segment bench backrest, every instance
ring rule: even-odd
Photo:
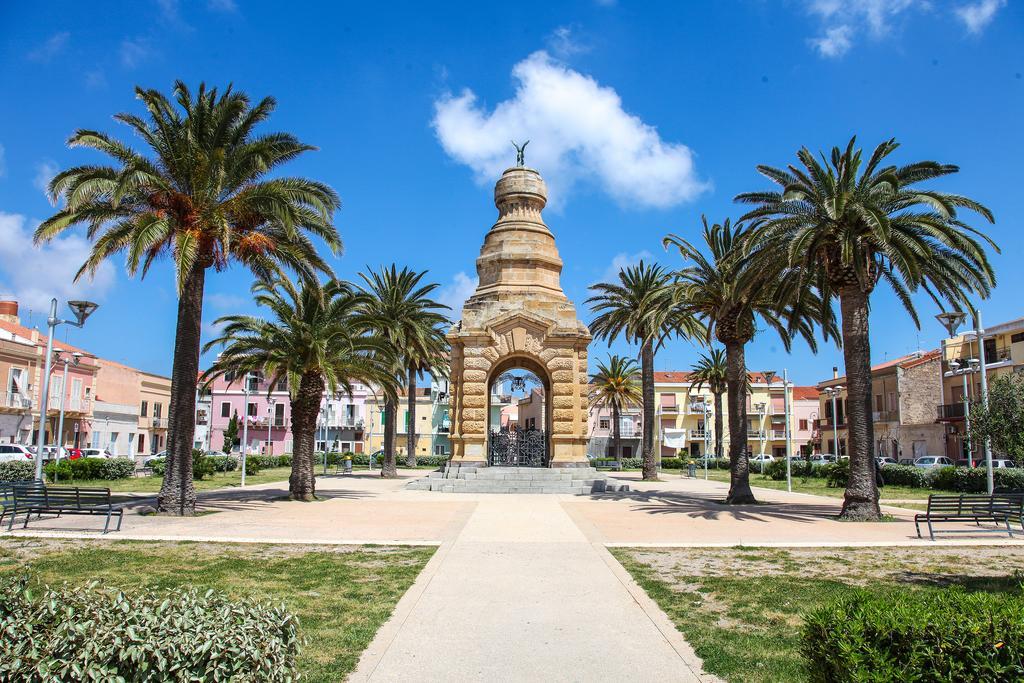
[[[14,503],[19,506],[48,508],[52,507],[81,508],[110,504],[110,490],[106,488],[82,487],[53,487],[15,486],[14,491]]]
[[[1019,512],[1024,510],[1024,496],[1016,494],[995,494],[991,495],[981,494],[938,495],[934,494],[929,496],[927,509],[929,513],[966,514],[985,508],[1002,512]]]

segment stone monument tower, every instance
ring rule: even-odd
[[[521,147],[517,166],[504,171],[493,192],[499,218],[487,234],[476,264],[480,284],[464,305],[461,319],[447,335],[451,343],[451,404],[453,465],[482,466],[489,464],[490,433],[499,427],[489,423],[491,387],[501,373],[518,368],[531,371],[545,387],[545,454],[542,462],[551,467],[587,467],[586,449],[588,401],[587,350],[591,337],[586,325],[578,319],[574,304],[567,299],[560,286],[561,262],[553,235],[541,217],[548,196],[545,184],[538,171],[523,166]]]

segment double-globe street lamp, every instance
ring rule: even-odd
[[[833,434],[833,446],[836,452],[834,455],[838,463],[840,452],[838,437],[838,425],[837,398],[844,388],[841,384],[833,387],[825,387],[822,393],[830,397],[832,410],[831,413],[831,423]]]
[[[75,316],[75,320],[65,320],[57,317],[57,298],[52,298],[51,302],[50,313],[47,319],[48,329],[48,337],[45,360],[42,391],[40,402],[39,428],[37,436],[37,449],[35,461],[35,478],[41,481],[46,433],[46,423],[48,408],[49,379],[52,367],[53,353],[54,329],[61,324],[67,324],[81,328],[89,316],[98,308],[98,304],[87,301],[68,301],[68,306]]]

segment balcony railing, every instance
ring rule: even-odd
[[[818,426],[823,429],[832,429],[834,426],[831,418],[827,417],[823,418],[819,418],[818,422]],[[845,416],[843,416],[838,424],[838,428],[845,428],[846,426]]]
[[[937,406],[937,416],[939,420],[960,420],[964,419],[964,404],[961,402],[957,403],[945,404]]]
[[[688,405],[688,412],[691,414],[703,415],[705,413],[706,405],[703,401],[691,401]]]
[[[767,432],[760,430],[748,429],[747,439],[760,439],[765,438]]]
[[[708,434],[706,429],[700,428],[690,429],[690,438],[696,440],[702,440],[706,438]]]
[[[678,414],[679,410],[679,406],[674,404],[670,405],[662,404],[660,408],[661,413],[666,414]]]
[[[0,407],[22,410],[31,408],[31,398],[18,392],[8,392],[6,393],[0,393]]]
[[[168,419],[161,417],[155,417],[151,419],[152,427],[156,429],[166,429],[168,425]]]
[[[775,440],[786,439],[786,432],[785,428],[778,429],[774,428],[771,431],[771,438]]]
[[[71,397],[65,401],[65,412],[80,413],[86,413],[90,412],[91,406],[91,398],[77,397]],[[56,402],[52,403],[51,408],[59,409],[59,395]]]

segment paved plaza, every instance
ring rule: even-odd
[[[700,660],[667,618],[610,555],[607,546],[778,546],[937,545],[916,537],[911,509],[885,508],[892,521],[880,523],[837,522],[840,499],[756,488],[761,505],[731,507],[720,504],[728,487],[719,482],[672,477],[663,482],[640,482],[638,474],[620,474],[634,490],[624,493],[581,495],[519,495],[455,494],[406,490],[405,485],[423,471],[403,471],[400,480],[383,480],[370,473],[319,478],[317,503],[287,502],[286,482],[199,493],[199,507],[205,514],[190,519],[132,514],[153,500],[139,496],[129,501],[122,531],[104,538],[321,544],[434,544],[438,551],[364,653],[353,680],[412,680],[714,680],[702,673]],[[43,518],[13,535],[101,537],[89,518]],[[947,545],[1024,543],[991,535],[940,541]]]

